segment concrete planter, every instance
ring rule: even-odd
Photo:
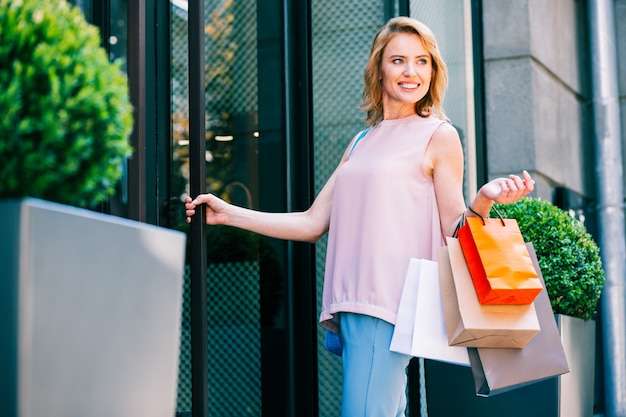
[[[557,324],[561,334],[561,338],[570,369],[569,373],[562,375],[558,378],[559,398],[559,417],[592,417],[594,405],[595,357],[595,336],[596,322],[592,320],[587,321],[565,315],[557,315]]]
[[[426,392],[428,415],[434,416],[495,417],[524,417],[528,416],[539,417],[593,417],[595,353],[595,321],[589,321],[562,315],[555,316],[561,334],[561,338],[570,369],[569,373],[486,398],[477,397],[474,393],[474,383],[470,368],[432,361],[425,361]]]
[[[0,333],[3,339],[0,348],[0,415],[8,417],[83,416],[97,417],[124,416],[172,417],[175,410],[185,236],[179,232],[36,199],[0,201]]]

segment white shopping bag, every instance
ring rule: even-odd
[[[466,366],[470,366],[467,347],[449,346],[444,318],[437,263],[430,260],[411,258],[409,263],[390,347],[391,351],[407,354],[413,356]]]

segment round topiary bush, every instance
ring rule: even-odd
[[[29,196],[81,207],[90,207],[102,201],[112,194],[121,175],[124,160],[130,156],[131,150],[128,140],[133,125],[132,108],[128,96],[128,84],[119,62],[111,63],[101,45],[97,28],[89,24],[79,10],[62,0],[0,0],[0,179],[0,198]]]
[[[563,314],[588,320],[594,317],[605,278],[598,246],[581,222],[575,219],[566,212],[547,201],[528,197],[507,205],[498,204],[494,206],[503,218],[516,218],[525,241],[532,242],[536,252],[540,268],[546,284],[546,288],[555,314]]]

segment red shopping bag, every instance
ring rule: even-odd
[[[516,219],[504,219],[498,214],[499,218],[486,218],[469,217],[458,231],[458,238],[471,275],[480,304],[531,304],[542,288],[541,283],[518,225]]]

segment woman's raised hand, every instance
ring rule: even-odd
[[[535,182],[527,171],[524,170],[522,176],[511,175],[507,178],[497,178],[490,181],[483,186],[480,191],[483,196],[497,203],[506,204],[512,203],[531,193],[534,189]]]

